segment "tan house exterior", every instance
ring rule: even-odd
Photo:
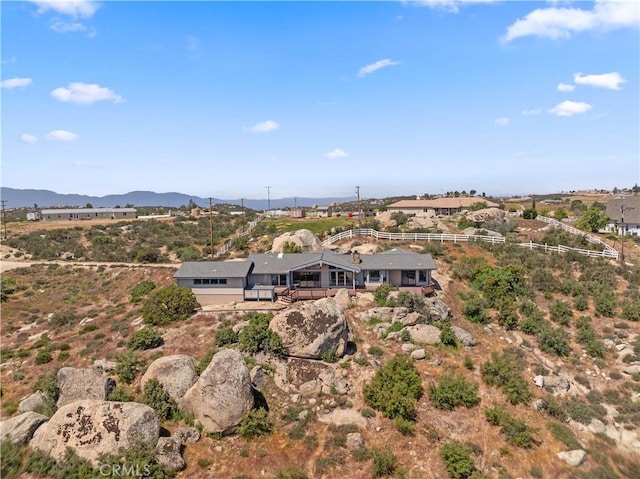
[[[137,211],[135,208],[73,208],[71,209],[43,209],[41,212],[41,217],[43,221],[61,221],[84,220],[107,219],[135,219]]]
[[[390,212],[401,212],[409,215],[424,216],[451,215],[468,209],[473,205],[477,203],[485,203],[487,207],[499,207],[499,204],[485,199],[481,197],[443,197],[430,200],[402,200],[391,204],[386,208]]]

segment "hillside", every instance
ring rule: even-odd
[[[270,371],[264,391],[274,432],[250,440],[237,435],[220,438],[206,436],[182,452],[188,466],[178,477],[340,477],[368,478],[376,474],[382,452],[392,454],[396,477],[448,477],[440,451],[453,440],[469,444],[474,467],[489,477],[638,477],[638,442],[640,375],[623,372],[640,360],[637,264],[623,271],[608,261],[518,250],[494,249],[471,244],[413,245],[430,248],[439,266],[435,278],[441,286],[437,299],[450,307],[452,323],[471,333],[478,345],[425,346],[426,359],[414,361],[424,390],[409,428],[399,430],[396,423],[368,406],[362,392],[381,366],[407,350],[406,342],[388,338],[378,321],[361,319],[376,305],[371,296],[362,296],[344,312],[353,333],[354,352],[337,363],[318,362],[319,368],[333,368],[349,385],[346,395],[333,391],[309,396],[298,392],[296,363],[258,355],[251,359]],[[96,359],[115,359],[128,349],[128,337],[141,326],[141,303],[131,303],[131,291],[145,280],[160,287],[172,284],[173,267],[51,265],[43,264],[5,273],[2,281],[12,280],[14,293],[2,305],[2,417],[12,414],[20,398],[29,394],[37,380],[63,366],[90,367]],[[247,313],[242,307],[261,307],[255,303],[199,312],[184,322],[155,328],[163,334],[163,346],[140,353],[147,366],[156,357],[180,353],[203,360],[215,346],[215,331],[241,322]],[[487,383],[486,366],[507,350],[522,360],[520,367],[527,399],[513,404],[498,386]],[[431,387],[452,371],[477,388],[478,402],[469,407],[459,406],[444,410],[436,407]],[[522,264],[524,282],[513,303],[494,301],[501,291],[479,286],[476,268],[483,263],[502,276],[509,264]],[[513,420],[523,420],[534,442],[524,448],[514,444],[485,418],[485,411],[500,405]],[[587,451],[585,463],[572,469],[555,456],[560,451],[580,447]],[[569,390],[535,387],[535,376],[566,379]],[[345,446],[348,433],[359,432],[365,446],[354,449]],[[352,425],[318,421],[332,411]],[[140,397],[139,377],[124,388],[135,397]],[[289,368],[285,389],[276,371],[283,365]],[[164,423],[166,431],[175,430],[185,420],[175,420]],[[530,407],[537,398],[539,411]]]

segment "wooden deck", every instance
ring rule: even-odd
[[[315,300],[327,297],[334,297],[341,289],[346,289],[353,298],[357,293],[368,292],[373,293],[376,288],[359,287],[355,289],[351,288],[339,288],[299,288],[295,289],[285,288],[280,291],[276,291],[277,299],[286,303],[292,303],[301,300]],[[402,286],[398,287],[398,291],[406,291],[412,294],[424,296],[431,296],[435,294],[435,284],[427,286]]]

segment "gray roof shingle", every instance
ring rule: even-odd
[[[173,276],[173,278],[242,278],[247,276],[253,265],[251,261],[245,260],[240,261],[213,261],[183,262]]]

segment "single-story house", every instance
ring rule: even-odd
[[[338,289],[363,290],[372,290],[385,283],[400,287],[412,288],[425,294],[433,292],[432,272],[437,268],[431,254],[421,254],[398,248],[380,253],[372,254],[341,254],[328,249],[309,253],[268,253],[252,254],[245,260],[184,262],[173,276],[179,286],[190,287],[201,304],[212,304],[233,301],[258,300],[266,299],[273,301],[280,297],[292,297],[305,298],[304,293],[316,292],[316,297],[334,295]]]
[[[445,215],[451,215],[468,209],[473,205],[477,203],[485,203],[487,208],[492,207],[498,207],[498,204],[481,197],[468,197],[463,196],[459,197],[445,197],[428,200],[402,200],[391,204],[386,207],[389,212],[402,212],[408,215],[426,216]]]
[[[41,216],[44,221],[86,220],[101,219],[135,219],[137,210],[134,208],[75,208],[71,209],[42,209]]]
[[[609,200],[606,204],[606,214],[609,218],[606,224],[605,229],[610,232],[615,232],[627,236],[640,236],[640,196],[635,195]]]
[[[331,217],[332,215],[332,206],[315,206],[317,207],[313,208],[309,211],[309,216],[322,217]]]

